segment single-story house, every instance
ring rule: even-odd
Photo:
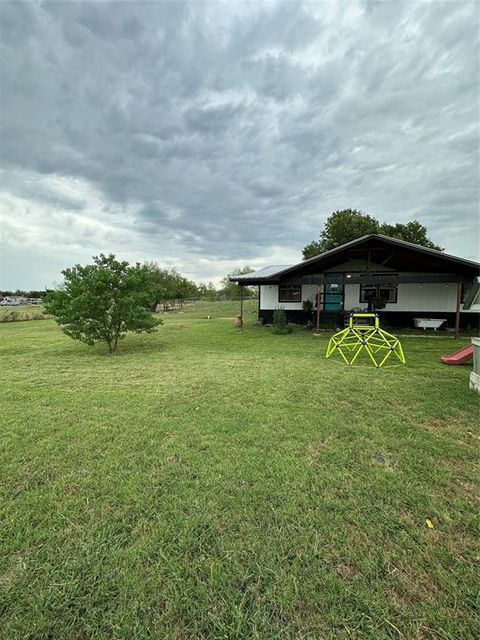
[[[369,310],[377,302],[381,319],[393,327],[413,327],[417,318],[435,318],[445,320],[444,326],[474,328],[480,325],[480,309],[463,304],[475,284],[480,271],[479,263],[397,239],[377,234],[369,234],[297,264],[271,266],[245,275],[232,277],[231,280],[245,286],[257,285],[259,289],[258,317],[265,323],[271,323],[275,308],[284,307],[289,322],[301,324],[318,319],[320,324],[343,326],[345,312]],[[305,310],[307,299],[313,303],[314,312]]]

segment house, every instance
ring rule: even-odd
[[[480,264],[442,252],[378,234],[369,234],[295,265],[277,265],[230,279],[241,285],[257,285],[259,289],[258,316],[265,323],[271,323],[275,308],[283,307],[290,322],[302,324],[317,318],[317,313],[305,310],[305,301],[310,300],[317,311],[320,325],[342,325],[345,312],[378,308],[382,321],[393,327],[414,327],[414,318],[436,318],[445,320],[444,326],[474,328],[480,325],[480,310],[476,308],[464,308],[464,301],[475,284],[480,271]]]

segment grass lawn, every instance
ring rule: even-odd
[[[282,337],[254,325],[255,315],[250,312],[246,330],[239,334],[220,313],[206,321],[204,309],[166,316],[157,334],[127,337],[116,356],[107,356],[105,346],[88,347],[67,338],[51,320],[0,324],[2,416],[0,434],[0,638],[7,640],[89,640],[312,639],[393,638],[466,640],[480,637],[478,590],[478,505],[475,482],[478,477],[478,397],[467,389],[470,368],[441,365],[439,354],[452,352],[466,340],[404,338],[407,366],[377,370],[365,365],[351,368],[324,358],[327,336],[315,337],[303,329]],[[429,517],[435,528],[425,527]]]
[[[175,315],[179,317],[184,316],[190,319],[196,318],[199,319],[206,319],[209,315],[211,319],[230,318],[239,314],[240,310],[240,301],[232,301],[228,300],[222,301],[206,301],[190,302],[189,300],[183,307],[177,306],[168,312],[160,314],[162,318]],[[244,301],[244,316],[247,320],[254,315],[256,320],[257,316],[258,300],[245,298]]]

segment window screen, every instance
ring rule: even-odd
[[[279,285],[279,302],[301,302],[301,285]]]

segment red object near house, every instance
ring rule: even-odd
[[[465,363],[469,361],[473,358],[473,346],[474,345],[470,344],[449,355],[445,355],[441,356],[442,362],[449,365],[460,365]]]

